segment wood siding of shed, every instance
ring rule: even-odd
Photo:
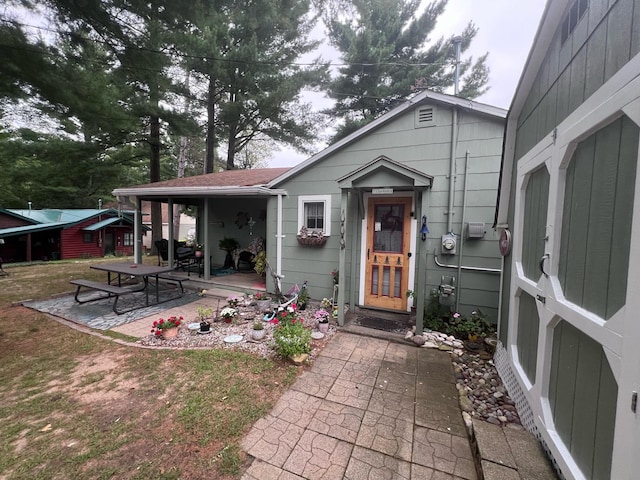
[[[457,271],[435,267],[433,251],[439,252],[440,238],[446,232],[448,200],[448,181],[452,123],[452,109],[435,104],[435,125],[427,128],[415,128],[414,111],[408,112],[319,162],[281,185],[288,193],[283,199],[284,226],[283,253],[284,286],[308,280],[312,298],[330,297],[332,293],[331,270],[338,268],[340,229],[340,193],[335,180],[382,155],[435,177],[432,189],[427,190],[429,235],[427,242],[428,259],[427,284],[429,289],[439,286],[442,275],[457,275]],[[486,222],[487,232],[483,239],[466,241],[463,252],[462,265],[492,268],[500,268],[496,234],[490,227],[493,216],[502,149],[503,121],[461,109],[459,116],[458,145],[456,153],[455,199],[453,229],[458,236],[465,231],[461,224],[464,176],[465,153],[469,151],[469,179],[467,185],[467,200],[466,221]],[[299,228],[297,221],[298,195],[332,195],[331,210],[332,236],[322,248],[312,248],[298,245],[295,236]],[[499,275],[462,272],[460,302],[464,310],[480,308],[495,320],[497,311],[499,284]],[[359,283],[361,228],[357,198],[351,195],[349,202],[347,236],[347,248],[358,247],[349,254],[355,256],[353,265],[350,256],[347,260],[349,271],[341,273],[341,283],[351,281],[351,275],[355,275],[356,287]],[[276,200],[272,199],[269,204],[268,238],[275,237]],[[358,299],[347,299],[350,303]]]
[[[516,158],[520,158],[567,117],[585,100],[619,70],[627,62],[640,51],[640,7],[635,4],[634,0],[591,0],[589,8],[565,43],[561,45],[560,29],[556,33],[551,46],[535,80],[518,121],[518,136],[516,146]]]
[[[628,267],[638,151],[639,130],[637,126],[626,117],[622,117],[589,137],[579,144],[567,169],[559,269],[559,279],[567,299],[605,319],[610,319],[624,304],[627,287]]]
[[[540,269],[540,263],[541,259],[544,254],[546,233],[549,186],[550,177],[546,168],[543,167],[532,173],[526,186],[525,201],[525,208],[523,228],[523,247],[522,260],[524,273],[529,279],[536,281],[542,273]]]
[[[99,221],[98,219],[91,219],[62,230],[60,237],[61,242],[61,259],[79,258],[96,257],[100,257],[104,256],[104,245],[98,246],[98,231],[92,232],[94,240],[90,243],[84,243],[83,238],[83,231],[82,229]]]
[[[601,345],[565,321],[560,321],[554,330],[549,393],[549,400],[556,431],[587,479],[609,479],[611,466],[618,387]]]
[[[529,294],[522,292],[519,298],[517,341],[518,360],[530,383],[535,383],[537,362],[538,333],[540,322],[535,299]]]

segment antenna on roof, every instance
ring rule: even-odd
[[[32,201],[28,201],[28,210],[31,211],[32,207]]]
[[[98,200],[98,209],[100,209],[101,211],[102,207],[102,200],[100,197]]]
[[[463,39],[461,36],[457,36],[452,39],[456,49],[455,75],[454,86],[454,95],[457,96],[459,92],[459,84],[460,62],[461,46]]]

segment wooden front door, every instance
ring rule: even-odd
[[[366,264],[365,283],[365,305],[395,310],[406,310],[407,302],[406,293],[408,284],[410,233],[410,217],[412,200],[409,196],[404,198],[370,198],[368,204],[367,227],[367,242],[365,260]]]

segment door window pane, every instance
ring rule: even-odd
[[[374,251],[381,252],[402,253],[404,217],[404,204],[379,204],[375,206],[374,217],[374,232],[373,236],[374,244]]]

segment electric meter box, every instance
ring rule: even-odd
[[[441,237],[441,254],[446,255],[452,255],[456,254],[457,240],[455,234],[451,233],[447,233]]]

